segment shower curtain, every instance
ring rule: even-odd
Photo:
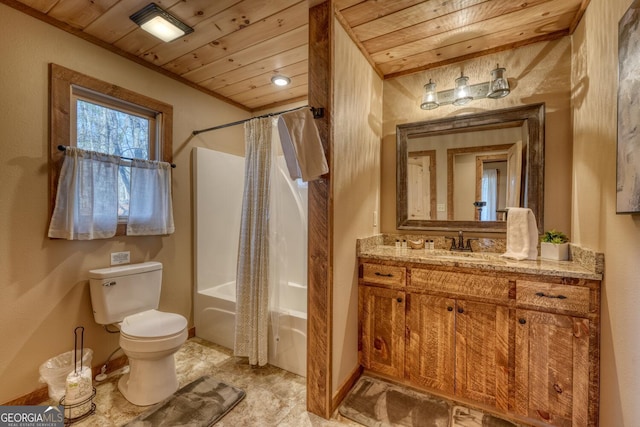
[[[264,366],[268,360],[268,331],[270,316],[272,328],[277,331],[278,321],[278,311],[274,308],[277,304],[278,293],[282,260],[286,255],[286,249],[280,245],[276,229],[278,219],[277,210],[277,191],[271,189],[275,186],[276,161],[279,144],[273,118],[252,119],[245,124],[245,180],[239,242],[236,282],[236,315],[234,355],[248,357],[251,365]]]

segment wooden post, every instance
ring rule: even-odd
[[[308,293],[307,352],[307,411],[328,419],[332,413],[332,322],[333,208],[331,184],[331,173],[333,164],[331,131],[332,123],[333,27],[333,1],[330,0],[309,8],[309,105],[316,107],[324,107],[325,111],[324,118],[315,120],[324,148],[330,172],[319,179],[309,183],[308,222]]]

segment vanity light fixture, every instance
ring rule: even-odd
[[[420,108],[424,110],[429,110],[434,109],[441,105],[445,105],[452,104],[457,106],[466,104],[472,100],[487,98],[497,99],[509,95],[510,89],[508,80],[505,76],[506,69],[497,65],[495,69],[490,72],[491,77],[490,81],[472,85],[468,85],[468,77],[461,73],[461,76],[455,80],[455,87],[452,89],[436,92],[436,83],[430,79],[428,83],[424,85],[424,91]]]
[[[510,93],[510,89],[508,81],[506,77],[504,77],[505,68],[502,68],[497,64],[495,69],[491,71],[491,79],[489,83],[489,87],[487,97],[494,99],[502,98],[506,96]]]
[[[277,86],[286,86],[290,84],[291,83],[291,79],[285,76],[281,75],[276,75],[271,78],[271,82]]]
[[[170,42],[187,34],[191,33],[195,30],[181,21],[154,3],[151,3],[129,17],[130,19],[146,31],[165,42]]]
[[[420,108],[422,109],[429,110],[437,108],[440,104],[438,102],[438,94],[436,91],[436,85],[430,78],[429,83],[424,85],[425,92],[424,92]]]
[[[455,80],[455,98],[453,104],[457,106],[466,104],[474,98],[469,94],[468,77],[461,74],[461,76]]]

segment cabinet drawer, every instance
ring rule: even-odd
[[[363,263],[363,280],[366,282],[386,285],[391,286],[405,286],[406,282],[406,267],[383,265],[379,264]]]
[[[485,299],[501,301],[509,301],[509,279],[486,275],[470,274],[424,269],[412,269],[411,274],[411,284],[410,286],[412,290],[443,293],[452,296],[475,297]]]
[[[550,310],[562,310],[585,314],[589,314],[589,288],[583,287],[538,282],[520,281],[516,281],[516,304],[519,306],[524,306]]]

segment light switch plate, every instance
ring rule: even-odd
[[[111,265],[117,265],[126,264],[130,263],[130,251],[127,251],[123,252],[119,252],[111,253]]]

